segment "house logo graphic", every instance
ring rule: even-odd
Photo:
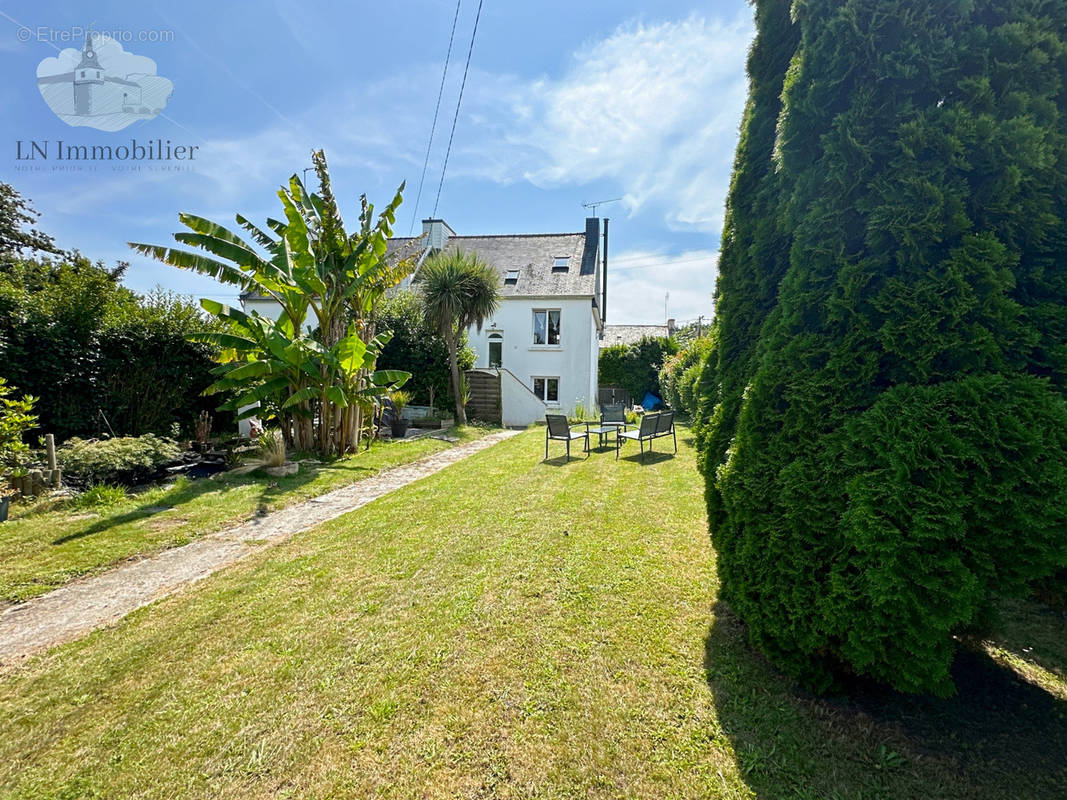
[[[73,48],[66,48],[56,57],[44,58],[37,67],[37,83],[43,99],[58,117],[70,126],[86,126],[105,131],[118,131],[137,121],[155,118],[165,107],[174,90],[171,81],[156,74],[156,64],[152,59],[126,52],[120,43],[113,38],[89,31],[85,36],[84,46],[80,52]]]

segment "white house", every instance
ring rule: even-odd
[[[456,234],[442,219],[423,220],[424,251],[419,265],[431,252],[460,250],[477,255],[499,271],[501,282],[501,302],[498,310],[479,332],[474,326],[468,331],[469,343],[477,354],[475,368],[500,377],[500,412],[504,425],[524,425],[543,420],[547,410],[570,414],[577,406],[597,407],[599,341],[603,329],[604,291],[604,252],[599,218],[587,218],[585,230],[574,233],[469,236]],[[391,249],[411,244],[411,239],[393,239]],[[418,269],[411,278],[417,286]]]
[[[423,237],[390,239],[389,253],[410,249],[412,245],[422,248],[415,273],[405,281],[405,286],[417,285],[418,271],[427,256],[436,251],[456,251],[476,254],[499,271],[501,282],[501,301],[498,311],[479,332],[473,327],[468,331],[469,343],[477,354],[476,371],[498,383],[501,423],[510,426],[524,426],[544,419],[545,412],[572,413],[576,407],[596,408],[598,392],[598,358],[604,322],[606,254],[601,245],[606,242],[607,219],[602,236],[599,218],[588,218],[585,230],[577,233],[459,236],[441,219],[423,220]],[[241,297],[245,310],[276,318],[281,308],[271,299],[249,294]]]

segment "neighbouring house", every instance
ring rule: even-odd
[[[600,341],[600,348],[605,348],[610,346],[635,344],[645,337],[652,338],[667,338],[675,334],[675,319],[668,319],[666,325],[605,325],[603,329],[603,335]]]
[[[469,343],[477,354],[475,369],[468,373],[472,416],[493,420],[508,426],[524,426],[544,419],[545,412],[573,413],[576,407],[594,408],[597,401],[600,339],[604,329],[606,254],[601,244],[606,238],[606,219],[603,234],[599,218],[587,218],[584,231],[573,233],[488,235],[480,236],[458,235],[443,219],[424,219],[422,237],[390,239],[389,253],[419,249],[416,270],[403,286],[418,288],[418,272],[426,258],[434,252],[459,250],[479,256],[499,271],[501,301],[497,313],[487,320],[481,331],[473,327],[468,331]],[[243,309],[276,319],[280,308],[269,298],[248,294],[242,296]]]

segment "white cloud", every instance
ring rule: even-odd
[[[448,177],[490,181],[504,186],[526,180],[542,188],[581,185],[605,179],[616,183],[631,214],[658,216],[670,229],[717,233],[721,230],[724,204],[747,87],[743,62],[753,33],[748,10],[731,22],[693,17],[680,21],[623,25],[607,38],[583,45],[562,77],[531,80],[472,69],[449,166]],[[439,78],[434,65],[419,63],[389,78],[351,89],[344,98],[332,97],[292,114],[290,124],[276,124],[230,139],[211,135],[202,147],[200,169],[215,181],[219,199],[234,200],[251,186],[274,183],[300,165],[308,164],[309,145],[325,146],[334,166],[356,166],[383,174],[407,174],[411,191],[423,160],[426,131],[425,109]],[[440,119],[427,178],[431,188],[439,174],[449,120]]]
[[[693,250],[671,255],[638,250],[630,250],[609,258],[608,271],[608,324],[663,324],[667,318],[688,322],[702,315],[709,322],[712,312],[712,295],[717,275],[718,253],[711,250]],[[664,316],[664,301],[667,294],[667,314]]]
[[[521,176],[539,186],[550,187],[609,179],[617,181],[632,212],[642,209],[657,209],[671,228],[713,232],[721,230],[726,193],[747,89],[744,64],[753,29],[747,12],[730,22],[693,17],[681,21],[623,26],[605,40],[588,44],[576,55],[568,72],[559,80],[542,79],[520,87],[498,79],[485,92],[495,94],[511,130],[505,136],[490,138],[490,142],[504,142],[503,151],[495,155],[480,148],[483,172],[504,183]]]

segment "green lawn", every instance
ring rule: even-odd
[[[320,465],[303,467],[298,475],[275,479],[259,474],[222,477],[218,480],[180,480],[172,486],[147,491],[105,508],[79,510],[62,507],[46,512],[53,504],[13,507],[12,519],[0,526],[0,601],[19,602],[47,592],[83,574],[99,571],[130,557],[140,556],[183,544],[200,535],[217,531],[259,514],[315,496],[453,446],[438,439],[422,438],[408,441],[375,443],[369,451]],[[482,437],[487,430],[470,427],[448,431],[449,435],[467,441]]]
[[[1010,631],[996,646],[1029,663],[1025,643],[1035,629],[1042,631],[1039,665],[1050,686],[1042,688],[980,651],[960,658],[961,695],[953,701],[910,700],[859,684],[849,698],[819,699],[798,690],[745,645],[744,627],[716,599],[715,569],[688,432],[682,432],[679,455],[640,461],[602,451],[582,460],[541,462],[544,433],[535,429],[211,577],[180,595],[138,611],[119,624],[0,674],[0,796],[26,798],[115,797],[676,798],[1062,798],[1067,788],[1067,684],[1059,671],[1067,662],[1063,615],[1039,615]]]

